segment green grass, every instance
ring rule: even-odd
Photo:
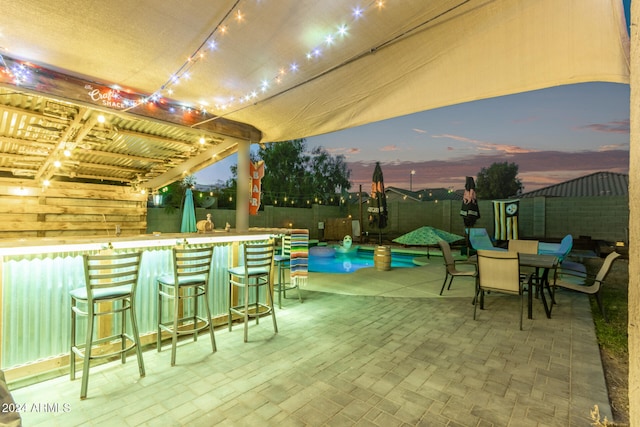
[[[596,301],[594,297],[590,298],[598,341],[601,347],[607,350],[613,355],[621,357],[626,357],[628,353],[628,336],[627,332],[628,322],[628,261],[625,259],[618,259],[614,263],[611,271],[605,281],[605,287],[603,290],[603,295],[604,305],[609,321],[605,322],[598,308]],[[596,273],[601,263],[587,263],[587,268],[590,273]]]

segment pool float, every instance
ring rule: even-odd
[[[342,245],[338,245],[334,246],[336,253],[341,254],[347,254],[357,252],[359,246],[352,246],[352,240],[351,236],[347,235],[343,238],[343,242]]]
[[[315,246],[310,248],[309,249],[309,255],[312,256],[320,257],[325,258],[334,257],[336,252],[336,249],[332,247],[326,246]]]

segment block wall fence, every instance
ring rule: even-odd
[[[627,241],[629,215],[628,196],[599,197],[553,198],[541,197],[520,199],[519,234],[521,238],[536,238],[550,241],[559,240],[567,234],[571,234],[575,237],[588,236],[595,240],[603,240],[608,242]],[[249,227],[309,228],[311,238],[323,240],[329,230],[320,229],[319,224],[335,218],[361,219],[362,231],[377,236],[379,230],[369,224],[365,202],[361,215],[358,203],[338,207],[332,206],[314,205],[310,208],[293,208],[266,206],[258,214],[249,218]],[[417,202],[397,201],[389,202],[389,224],[382,231],[383,241],[389,241],[407,232],[426,225],[457,234],[463,235],[464,227],[460,213],[461,202],[446,200],[435,202]],[[147,231],[178,232],[180,228],[181,212],[175,210],[169,214],[164,208],[147,208]],[[205,219],[207,213],[211,213],[216,229],[222,229],[227,222],[235,229],[235,210],[196,208],[197,220]],[[481,217],[475,226],[486,228],[491,235],[494,229],[493,203],[487,200],[480,200],[479,205]]]

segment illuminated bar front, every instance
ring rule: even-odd
[[[84,286],[82,254],[96,252],[105,249],[143,251],[136,300],[139,330],[144,343],[155,339],[157,316],[156,276],[172,272],[171,249],[175,244],[211,244],[215,246],[211,274],[209,280],[210,291],[209,296],[214,318],[226,314],[228,301],[227,268],[234,265],[239,248],[247,242],[268,240],[272,235],[264,233],[237,233],[217,232],[213,234],[178,234],[113,238],[108,240],[99,238],[57,239],[50,238],[21,240],[3,240],[0,244],[1,289],[0,300],[0,368],[6,371],[8,378],[19,378],[67,366],[70,343],[70,290]],[[79,329],[78,335],[83,337],[84,329]]]

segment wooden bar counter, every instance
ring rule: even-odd
[[[0,240],[0,368],[5,372],[8,382],[54,370],[66,371],[70,344],[70,290],[84,286],[82,254],[108,249],[143,252],[136,298],[138,324],[143,344],[155,341],[157,326],[156,276],[172,272],[171,248],[177,244],[199,244],[214,245],[213,267],[209,280],[210,291],[209,295],[214,317],[226,315],[228,301],[227,268],[236,264],[238,251],[241,245],[247,242],[266,240],[283,231],[265,229],[242,233],[218,231],[203,234],[185,233],[114,237],[60,238],[6,239]],[[81,338],[85,332],[84,326],[77,331]]]

